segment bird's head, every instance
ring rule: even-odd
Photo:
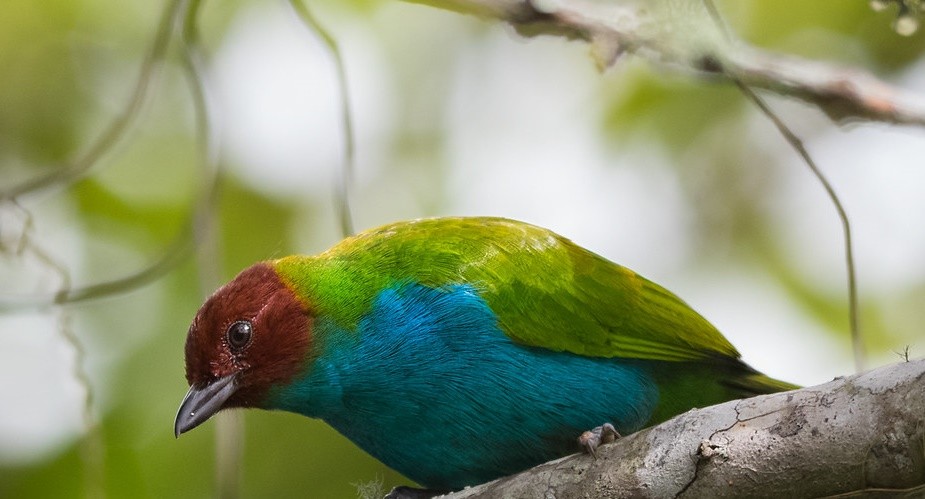
[[[186,375],[190,388],[179,409],[175,422],[175,436],[179,435],[201,424],[221,409],[233,407],[262,407],[270,389],[291,381],[304,369],[306,355],[311,346],[311,315],[296,294],[280,278],[271,263],[263,262],[244,270],[233,280],[214,293],[199,310],[189,329],[185,347]]]

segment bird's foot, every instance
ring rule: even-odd
[[[384,499],[430,499],[436,496],[443,495],[449,493],[449,490],[427,489],[422,489],[405,486],[397,486],[390,491],[385,497]]]
[[[605,423],[602,425],[594,428],[581,434],[578,438],[578,443],[591,455],[596,459],[596,450],[600,445],[612,442],[621,437],[613,425],[609,423]]]

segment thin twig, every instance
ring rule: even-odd
[[[76,303],[126,292],[146,285],[161,277],[174,268],[188,256],[192,248],[192,232],[188,224],[165,250],[159,259],[150,265],[128,275],[107,281],[60,291],[54,295],[14,295],[4,294],[0,295],[0,312],[12,312],[46,308],[52,305],[60,305]]]
[[[81,411],[81,419],[84,435],[80,445],[80,450],[84,479],[85,496],[89,498],[105,498],[105,474],[103,437],[94,414],[94,392],[90,378],[86,370],[87,358],[86,350],[74,330],[70,311],[65,307],[59,306],[55,309],[57,320],[57,330],[61,338],[73,352],[74,359],[71,371],[73,378],[83,390],[84,394]],[[16,252],[21,256],[29,254],[57,276],[59,281],[57,296],[64,296],[70,291],[72,281],[69,269],[33,239],[34,224],[32,214],[14,200],[8,200],[10,207],[24,219],[23,229]]]
[[[221,164],[218,156],[219,146],[217,134],[210,118],[209,94],[204,67],[198,25],[198,16],[203,0],[190,0],[183,23],[183,64],[194,103],[197,135],[202,166],[205,194],[194,210],[192,231],[196,244],[197,267],[201,294],[207,297],[218,285],[221,273],[216,219],[217,199],[215,186],[221,171]],[[237,413],[219,414],[215,446],[216,462],[215,481],[216,487],[215,496],[224,499],[232,499],[240,496],[240,472],[243,455],[244,429],[243,421]]]
[[[203,216],[215,202],[218,180],[220,174],[215,157],[217,149],[208,117],[205,90],[197,82],[202,72],[199,68],[197,56],[184,56],[184,67],[192,80],[191,91],[197,123],[197,131],[201,147],[206,158],[203,162],[206,172],[202,178],[196,205],[192,207],[188,218],[174,239],[164,250],[159,258],[149,265],[122,277],[78,287],[71,286],[52,295],[24,295],[0,294],[0,312],[8,312],[47,308],[53,305],[71,304],[123,293],[149,284],[166,274],[189,256],[197,242],[197,237],[208,232],[201,229]],[[194,0],[190,7],[200,4],[198,0]],[[182,19],[184,30],[190,29]],[[181,18],[185,19],[185,14],[180,13]],[[172,10],[176,4],[170,3]],[[190,33],[184,33],[185,38]]]
[[[28,181],[0,194],[0,201],[5,200],[25,216],[24,231],[16,250],[18,254],[28,252],[60,276],[61,286],[53,296],[4,296],[0,302],[0,311],[40,308],[56,305],[61,336],[75,351],[74,376],[85,391],[83,418],[86,435],[82,447],[87,497],[104,497],[103,463],[104,447],[101,434],[93,416],[93,393],[89,379],[84,369],[86,354],[72,327],[68,310],[64,305],[127,291],[148,283],[162,276],[184,259],[191,249],[201,220],[211,220],[215,217],[202,215],[213,210],[219,169],[212,145],[205,93],[196,50],[195,16],[200,0],[192,0],[186,15],[182,15],[184,28],[185,67],[190,78],[205,173],[200,189],[202,194],[191,211],[190,219],[175,240],[155,263],[125,277],[78,288],[73,288],[68,270],[31,239],[30,234],[33,227],[31,214],[19,205],[16,197],[55,185],[62,186],[80,178],[102,158],[123,136],[137,118],[149,92],[155,70],[162,62],[173,31],[174,23],[185,0],[173,0],[166,7],[150,51],[142,65],[140,76],[127,106],[84,156],[66,167],[45,176]],[[185,22],[189,16],[193,18],[192,24]]]
[[[859,320],[856,273],[853,252],[853,244],[851,226],[848,215],[832,185],[809,154],[801,140],[770,108],[753,90],[739,80],[733,79],[735,83],[745,96],[750,100],[771,120],[788,143],[798,154],[824,188],[838,214],[843,231],[848,292],[849,324],[856,371],[860,372],[865,366],[865,351],[860,331]]]
[[[728,43],[732,43],[735,39],[730,28],[722,16],[712,0],[703,0],[703,4],[714,23],[721,32]]]
[[[342,234],[346,236],[353,234],[354,230],[350,206],[350,187],[355,167],[355,136],[347,78],[342,56],[337,41],[314,16],[305,3],[300,0],[290,0],[290,3],[305,25],[318,36],[331,55],[334,62],[338,85],[341,95],[341,109],[342,131],[344,138],[344,158],[338,179],[337,192],[337,206]]]
[[[73,328],[73,317],[68,307],[58,306],[57,310],[58,330],[61,336],[72,349],[75,357],[72,369],[72,376],[84,390],[84,398],[81,411],[84,430],[84,437],[80,445],[81,460],[84,472],[84,486],[86,497],[101,499],[106,497],[105,480],[105,447],[103,435],[94,412],[95,399],[91,381],[86,370],[87,356],[86,350]]]
[[[738,78],[730,75],[733,81],[746,97],[754,103],[764,115],[771,120],[788,143],[798,154],[824,188],[838,214],[843,228],[848,289],[849,323],[856,372],[863,370],[866,356],[860,330],[855,262],[854,263],[852,234],[850,221],[838,195],[826,177],[807,151],[802,141],[764,101],[751,88]],[[734,38],[712,0],[702,0],[713,21],[723,33],[728,43],[734,43]]]
[[[198,202],[193,208],[190,228],[198,249],[209,248],[213,252],[200,267],[209,271],[205,274],[200,276],[204,286],[203,292],[210,292],[220,279],[216,244],[213,240],[215,229],[214,224],[218,190],[217,188],[222,172],[219,154],[220,149],[219,136],[211,118],[215,106],[210,106],[209,89],[198,28],[198,16],[203,0],[190,0],[183,22],[182,31],[182,59],[183,67],[190,89],[196,123],[196,136],[203,173],[201,177]]]
[[[54,186],[65,186],[80,178],[101,160],[103,156],[113,148],[120,139],[124,137],[138,117],[155,80],[154,75],[161,65],[165,57],[177,15],[182,4],[182,0],[171,0],[164,9],[153,41],[146,56],[141,65],[134,89],[121,113],[116,116],[100,136],[96,139],[85,153],[69,164],[0,192],[0,199],[11,199]]]

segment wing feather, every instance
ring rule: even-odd
[[[345,241],[327,252],[328,257],[343,261],[346,257],[352,267],[362,261],[362,280],[374,275],[382,276],[382,282],[371,284],[379,290],[391,280],[414,279],[424,284],[438,287],[462,283],[473,284],[497,315],[501,329],[515,341],[527,345],[597,357],[617,357],[677,361],[701,360],[715,358],[739,358],[738,352],[711,324],[673,293],[626,268],[605,259],[548,230],[521,222],[498,218],[439,218],[397,223],[372,230]]]

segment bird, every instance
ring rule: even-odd
[[[283,410],[322,420],[377,459],[430,491],[450,491],[489,481],[586,448],[592,455],[598,446],[693,408],[797,387],[758,372],[741,360],[739,352],[714,326],[669,290],[542,227],[499,217],[443,217],[397,222],[359,233],[314,256],[296,255],[255,263],[212,294],[195,315],[185,341],[186,379],[190,387],[173,424],[177,438],[227,407]]]

